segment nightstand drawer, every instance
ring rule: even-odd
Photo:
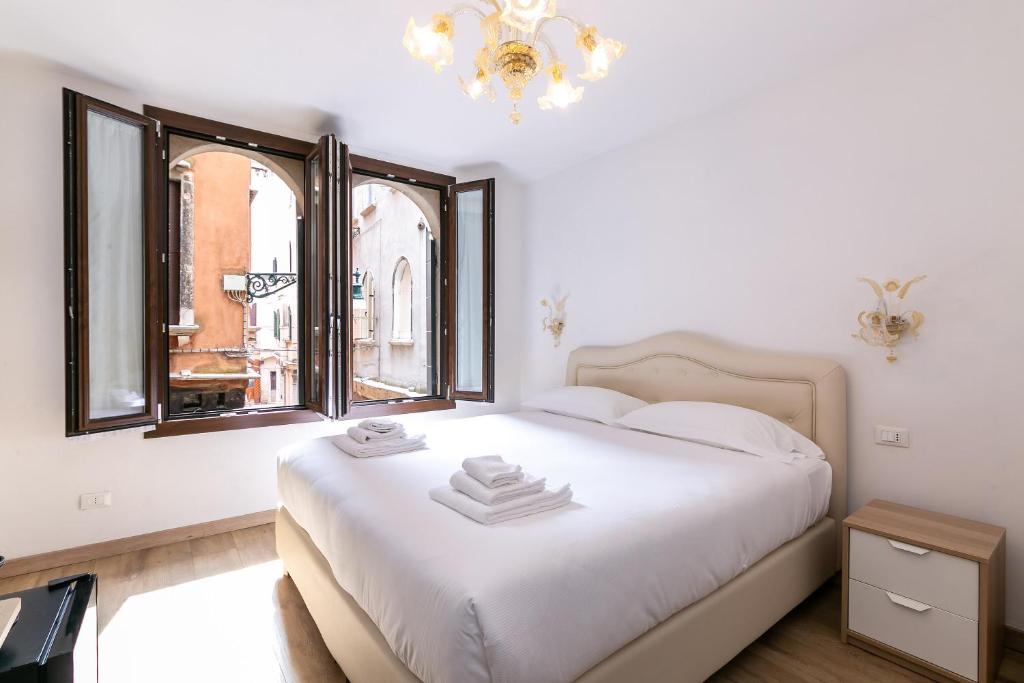
[[[849,544],[849,577],[972,620],[977,621],[979,605],[979,566],[976,562],[937,551],[902,543],[851,528]]]
[[[863,635],[972,680],[978,680],[978,626],[976,622],[923,603],[850,579],[848,613],[849,630]]]

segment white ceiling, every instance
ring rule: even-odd
[[[560,9],[627,43],[629,50],[604,81],[587,85],[583,102],[563,112],[539,112],[535,98],[544,92],[541,78],[523,100],[523,124],[514,128],[505,118],[511,107],[500,87],[497,103],[471,102],[457,89],[456,74],[470,75],[470,62],[481,41],[474,18],[460,17],[456,26],[456,64],[438,77],[428,66],[409,57],[400,44],[404,26],[410,15],[423,24],[434,11],[448,9],[450,2],[429,0],[186,0],[163,2],[142,0],[4,0],[0,9],[0,49],[27,52],[69,65],[86,74],[137,92],[153,104],[204,115],[249,111],[241,120],[273,121],[280,132],[335,132],[355,147],[447,168],[497,161],[520,177],[535,178],[624,144],[679,119],[699,114],[814,68],[829,59],[949,5],[952,0],[657,0],[644,3],[624,0],[559,0]],[[565,23],[552,26],[557,46],[574,74],[583,69]]]

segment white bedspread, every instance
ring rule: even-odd
[[[325,438],[293,445],[280,452],[279,489],[282,502],[328,561],[338,582],[370,616],[399,658],[422,680],[435,683],[570,681],[674,613],[714,591],[780,545],[800,535],[826,514],[832,473],[824,460],[806,460],[790,465],[753,456],[539,412],[524,412],[434,423],[427,434],[430,450],[378,458],[356,459],[343,454]],[[550,482],[572,482],[574,502],[560,509],[488,527],[476,523],[429,499],[427,489],[445,483],[466,456],[495,453]]]

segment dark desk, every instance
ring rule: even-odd
[[[36,588],[1,596],[0,598],[18,597],[22,599],[21,611],[17,621],[0,649],[0,683],[96,683],[98,677],[96,612],[88,608],[97,588],[96,574],[83,574],[70,581],[56,580],[48,587]]]

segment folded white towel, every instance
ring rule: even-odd
[[[381,433],[385,433],[404,428],[401,424],[393,420],[386,418],[369,418],[363,420],[358,423],[358,427],[367,430]]]
[[[484,485],[491,488],[523,481],[524,477],[521,466],[505,463],[500,455],[485,455],[465,459],[462,464],[463,470],[472,477]]]
[[[352,456],[361,458],[366,457],[381,456],[420,450],[426,447],[424,435],[387,440],[380,442],[360,443],[353,439],[347,434],[335,435],[332,440],[335,445],[344,452]]]
[[[486,505],[495,505],[543,491],[545,486],[546,479],[533,477],[525,472],[523,481],[493,488],[485,486],[461,469],[452,475],[449,483],[455,489]]]
[[[435,488],[429,491],[430,498],[448,507],[481,524],[489,525],[553,509],[568,504],[572,498],[571,487],[567,484],[556,490],[547,490],[497,505],[491,506],[479,502],[447,485]]]
[[[379,432],[362,428],[354,425],[347,430],[348,435],[358,442],[362,443],[379,442],[405,437],[406,433],[404,427],[387,432]]]

